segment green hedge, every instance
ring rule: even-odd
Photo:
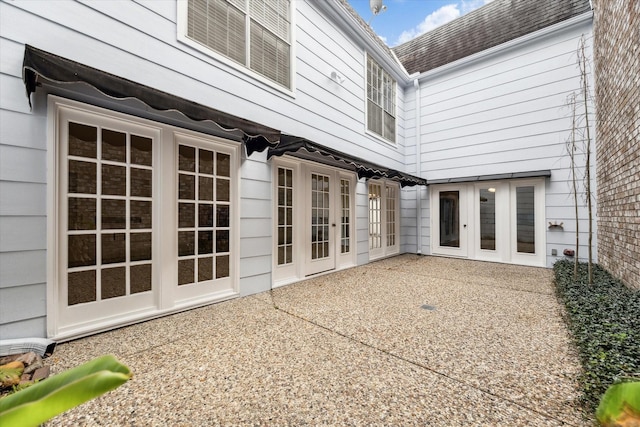
[[[568,324],[578,348],[584,372],[582,379],[584,405],[591,411],[595,410],[601,397],[609,386],[621,377],[640,375],[640,291],[630,289],[614,278],[605,270],[597,265],[593,266],[593,284],[589,286],[587,278],[587,264],[580,263],[579,268],[578,280],[573,279],[574,262],[563,260],[555,263],[554,268],[557,291],[566,308]]]

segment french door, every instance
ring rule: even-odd
[[[47,290],[47,330],[50,337],[65,339],[228,298],[238,295],[238,203],[239,144],[92,106],[51,96],[48,109],[53,115],[48,164],[50,175],[48,226],[50,231],[47,249],[50,268]]]
[[[336,252],[335,248],[337,235],[336,212],[335,200],[336,184],[335,171],[314,167],[308,167],[306,183],[308,199],[306,204],[307,208],[306,219],[306,260],[306,275],[316,274],[320,272],[336,269]]]
[[[468,234],[469,228],[467,222],[467,217],[468,213],[467,208],[468,195],[466,186],[441,186],[434,191],[432,197],[436,206],[431,210],[434,214],[433,235],[433,246],[432,253],[437,254],[459,257],[467,257],[468,251]]]
[[[432,225],[432,254],[460,257],[481,260],[539,266],[545,265],[544,179],[533,179],[529,180],[495,181],[453,185],[433,186],[431,195]]]
[[[369,236],[369,258],[370,260],[399,253],[399,198],[400,190],[397,184],[384,181],[374,180],[369,180],[368,184]]]
[[[355,265],[355,174],[313,163],[285,157],[274,161],[274,271],[273,276],[274,286],[280,286],[297,281],[311,275]]]

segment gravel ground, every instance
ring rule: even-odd
[[[133,380],[108,394],[53,419],[48,425],[293,425],[323,425],[524,426],[589,425],[578,404],[579,361],[572,348],[553,289],[551,270],[444,258],[403,255],[255,295],[197,309],[59,345],[49,362],[56,373],[102,354],[112,353],[134,370]]]

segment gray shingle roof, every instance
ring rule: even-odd
[[[536,31],[591,10],[589,0],[496,0],[446,24],[392,49],[410,74],[427,71]]]

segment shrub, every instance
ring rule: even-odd
[[[577,280],[573,277],[574,267],[573,262],[563,260],[555,263],[554,267],[556,286],[559,297],[565,304],[568,325],[577,346],[584,371],[581,380],[583,388],[583,402],[588,410],[593,411],[597,407],[601,397],[609,386],[624,377],[640,375],[640,291],[629,289],[598,265],[594,265],[592,286],[587,283],[587,264],[580,264]]]

